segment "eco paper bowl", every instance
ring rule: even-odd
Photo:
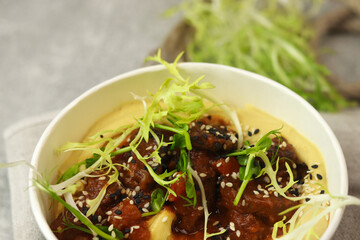
[[[302,98],[290,90],[274,81],[250,72],[222,65],[202,63],[183,63],[178,66],[185,76],[189,76],[194,80],[200,76],[205,75],[205,80],[214,84],[216,88],[211,90],[212,94],[219,96],[224,102],[235,107],[244,107],[246,103],[253,105],[288,123],[315,144],[322,153],[325,160],[328,179],[328,188],[332,194],[347,194],[348,186],[346,165],[340,145],[328,125],[316,110]],[[54,151],[68,141],[81,141],[86,132],[99,118],[115,109],[122,103],[133,100],[131,92],[141,96],[146,95],[147,91],[156,92],[160,85],[169,75],[168,70],[159,65],[135,70],[118,76],[92,88],[77,98],[61,111],[49,125],[46,129],[38,143],[31,162],[40,173],[48,173],[60,166],[61,162],[65,160],[68,154],[59,155]],[[50,198],[33,186],[30,190],[30,203],[36,220],[43,234],[48,240],[56,238],[48,225],[53,219],[49,210]],[[344,209],[338,209],[331,217],[330,223],[328,228],[321,238],[322,240],[331,238],[339,223]],[[30,170],[30,186],[34,177],[34,172]],[[54,173],[50,180],[54,182],[56,177]]]

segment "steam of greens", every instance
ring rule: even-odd
[[[307,21],[305,13],[313,12],[317,10],[322,0],[312,1],[291,0],[287,1],[269,0],[214,0],[210,1],[196,0],[184,0],[178,7],[168,10],[167,15],[173,14],[176,10],[182,12],[187,23],[194,28],[194,35],[187,47],[186,52],[189,61],[217,63],[237,67],[266,76],[290,88],[308,101],[318,110],[329,111],[335,111],[350,106],[348,102],[336,91],[326,78],[330,73],[326,67],[317,63],[315,53],[309,44],[315,32]]]

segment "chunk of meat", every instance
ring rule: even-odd
[[[237,145],[237,139],[234,132],[229,130],[226,126],[228,125],[224,121],[220,121],[217,117],[212,117],[210,116],[202,119],[196,122],[193,122],[190,126],[189,134],[190,134],[192,145],[196,148],[215,152],[226,151],[232,151],[236,149]]]

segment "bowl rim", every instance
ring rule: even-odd
[[[335,148],[334,150],[337,154],[336,158],[340,161],[340,194],[344,195],[348,194],[348,176],[345,158],[339,142],[335,135],[327,123],[316,109],[304,99],[290,89],[271,79],[249,71],[225,65],[211,63],[189,62],[176,64],[178,67],[185,70],[194,66],[203,67],[208,66],[221,69],[227,71],[233,71],[250,77],[279,89],[294,98],[307,108],[316,119],[318,121],[322,124],[327,135]],[[146,73],[160,71],[161,71],[167,68],[161,65],[143,67],[126,72],[104,81],[90,88],[77,97],[64,107],[53,119],[46,128],[39,140],[36,146],[30,163],[36,168],[38,167],[39,159],[39,155],[43,146],[46,142],[51,133],[54,126],[58,125],[62,118],[81,101],[104,87],[118,81],[121,81],[127,78]],[[28,183],[29,185],[29,196],[31,209],[40,230],[46,239],[57,239],[51,230],[51,229],[43,214],[41,214],[41,208],[38,196],[39,190],[35,187],[33,187],[33,180],[36,173],[30,168]],[[341,220],[345,208],[341,208],[336,210],[332,217],[331,221],[326,230],[320,239],[323,240],[330,239],[336,230]]]

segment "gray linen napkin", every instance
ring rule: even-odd
[[[322,114],[325,119],[333,130],[339,140],[344,152],[347,163],[349,178],[349,194],[360,197],[360,126],[360,108],[349,110],[334,114]],[[11,205],[14,240],[21,240],[25,239],[32,240],[44,239],[35,221],[30,209],[29,202],[28,192],[26,191],[28,182],[28,168],[24,167],[18,167],[10,169],[8,173],[11,193]],[[7,157],[8,162],[19,160],[26,160],[30,161],[34,148],[42,133],[48,124],[55,115],[55,111],[37,117],[26,119],[12,126],[6,130],[4,134]],[[350,240],[359,239],[360,207],[355,207],[351,206],[346,208],[344,216],[338,229],[333,238],[334,239]]]

